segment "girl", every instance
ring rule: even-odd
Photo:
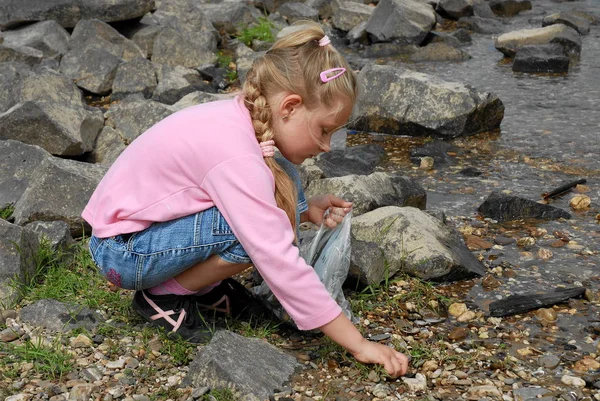
[[[132,307],[147,319],[194,342],[204,339],[207,331],[201,313],[210,310],[237,315],[257,312],[252,297],[230,277],[254,265],[298,327],[303,330],[318,328],[362,362],[382,364],[390,375],[397,376],[407,372],[407,357],[387,346],[365,340],[327,292],[314,271],[299,255],[295,242],[297,225],[303,220],[321,224],[325,209],[331,212],[326,224],[333,228],[350,210],[352,204],[329,194],[305,200],[296,171],[287,160],[296,164],[329,149],[331,134],[349,120],[357,94],[357,80],[344,59],[333,47],[318,23],[308,23],[278,40],[264,56],[256,60],[248,74],[241,95],[233,99],[194,106],[174,114],[155,125],[130,144],[111,167],[92,196],[82,215],[94,229],[89,245],[94,260],[108,280],[120,287],[136,290]],[[274,158],[275,145],[286,160]]]

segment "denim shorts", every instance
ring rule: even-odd
[[[143,231],[106,238],[91,236],[89,246],[92,257],[102,274],[111,282],[121,288],[136,290],[146,289],[157,285],[179,274],[198,263],[202,262],[215,254],[227,262],[238,264],[251,263],[250,259],[223,216],[215,206],[198,213],[170,221],[154,223]],[[304,193],[301,187],[300,178],[294,166],[288,161],[282,158],[276,158],[279,163],[292,179],[298,190],[297,221],[299,225],[300,214],[308,209]]]

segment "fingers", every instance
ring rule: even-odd
[[[350,209],[352,206],[352,202],[345,201],[344,199],[335,196],[329,193],[328,198],[329,201],[332,206],[346,209]]]

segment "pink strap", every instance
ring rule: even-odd
[[[198,304],[198,306],[200,306],[210,310],[227,314],[231,314],[231,311],[229,302],[229,298],[227,295],[223,295],[223,297],[213,304],[212,305],[208,305]],[[223,303],[224,301],[225,303],[225,308],[218,308],[217,306]]]
[[[328,70],[326,70],[320,73],[320,78],[323,83],[325,83],[337,78],[338,77],[342,75],[346,70],[345,68],[341,67],[337,68],[333,68]],[[328,74],[332,73],[336,72],[334,73],[337,73],[329,77]]]
[[[268,141],[260,142],[259,144],[261,148],[263,157],[265,158],[269,157],[273,157],[275,154],[275,149],[274,144],[275,144],[274,140],[270,140]]]
[[[163,310],[157,305],[148,297],[146,295],[144,291],[141,291],[145,299],[158,313],[150,317],[151,320],[155,320],[163,318],[173,326],[172,332],[176,332],[185,318],[186,312],[184,308],[180,312],[177,322],[173,320],[170,316],[178,312],[172,310],[166,311]]]

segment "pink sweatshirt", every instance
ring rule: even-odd
[[[94,235],[101,238],[144,230],[154,222],[167,221],[192,214],[216,206],[221,212],[271,290],[301,330],[310,330],[330,322],[341,313],[341,309],[330,296],[314,271],[300,256],[298,248],[293,245],[294,232],[285,212],[277,207],[274,195],[274,177],[265,163],[253,129],[249,113],[239,96],[234,99],[202,104],[182,110],[162,120],[131,143],[114,163],[99,184],[81,216],[92,226]]]

